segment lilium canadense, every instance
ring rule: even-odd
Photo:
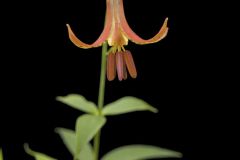
[[[123,47],[128,44],[128,39],[135,43],[140,45],[146,44],[155,43],[161,40],[167,35],[168,29],[167,24],[168,18],[166,18],[162,26],[157,34],[153,37],[147,40],[143,39],[136,34],[130,27],[125,17],[123,5],[123,0],[106,0],[106,12],[105,25],[103,30],[100,36],[95,42],[91,44],[87,44],[78,39],[73,32],[69,24],[67,24],[68,32],[70,40],[78,47],[86,49],[91,48],[98,47],[102,45],[106,40],[111,47],[108,53],[107,62],[107,77],[109,81],[115,79],[116,75],[116,70],[117,72],[118,78],[120,81],[127,78],[127,70],[132,78],[137,78],[137,73],[136,68],[133,60],[131,52],[127,50]]]

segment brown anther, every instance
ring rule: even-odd
[[[124,60],[127,67],[129,73],[132,78],[136,78],[137,76],[137,72],[134,61],[132,55],[130,51],[126,50],[123,54]]]
[[[110,81],[114,80],[116,76],[116,67],[115,54],[113,53],[109,53],[107,57],[107,79]]]
[[[116,65],[118,77],[119,81],[122,81],[124,78],[124,68],[123,70],[124,66],[123,53],[124,52],[116,52]]]

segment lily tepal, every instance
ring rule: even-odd
[[[105,25],[103,30],[100,36],[95,42],[91,44],[87,44],[78,39],[72,30],[69,24],[67,24],[68,32],[70,40],[78,47],[86,49],[91,48],[102,46],[105,41],[107,41],[108,45],[112,47],[108,50],[107,61],[107,77],[110,82],[116,78],[116,72],[120,81],[127,79],[127,70],[132,78],[137,78],[137,72],[133,58],[131,53],[129,50],[125,50],[124,46],[128,46],[128,39],[135,43],[141,45],[146,44],[155,43],[163,39],[167,35],[168,31],[167,22],[169,18],[166,18],[162,26],[157,34],[153,37],[149,39],[144,39],[138,36],[130,27],[125,17],[124,9],[123,4],[123,0],[106,0],[106,10]]]

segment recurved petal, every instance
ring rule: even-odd
[[[109,2],[107,2],[106,7],[106,12],[105,25],[103,30],[100,36],[99,37],[95,42],[91,44],[87,44],[78,39],[74,33],[73,32],[69,24],[67,24],[68,31],[69,37],[72,42],[73,43],[78,47],[86,49],[90,48],[97,47],[101,46],[104,41],[106,41],[110,34],[112,23],[112,12],[111,7]]]
[[[132,30],[128,24],[128,23],[125,17],[124,11],[123,4],[122,0],[119,0],[119,15],[121,26],[123,30],[123,31],[127,37],[129,39],[135,43],[138,44],[145,44],[154,43],[159,41],[164,38],[167,34],[168,30],[167,24],[168,20],[168,18],[166,18],[163,24],[163,25],[157,34],[152,38],[146,40],[140,37]]]
[[[94,47],[93,45],[87,44],[78,39],[73,32],[69,24],[67,24],[69,38],[72,42],[74,44],[78,47],[86,49]]]

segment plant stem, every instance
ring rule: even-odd
[[[105,86],[106,76],[106,62],[107,48],[107,44],[105,41],[102,46],[102,52],[101,69],[100,78],[99,87],[98,104],[99,115],[101,116],[101,112],[104,104]],[[97,160],[98,160],[99,155],[100,141],[101,130],[100,129],[94,138],[94,159]]]
[[[106,62],[107,48],[107,44],[105,41],[102,46],[102,53],[101,68],[101,72],[99,86],[99,90],[98,103],[98,107],[101,115],[101,111],[103,107],[104,103],[105,88],[106,74]]]

